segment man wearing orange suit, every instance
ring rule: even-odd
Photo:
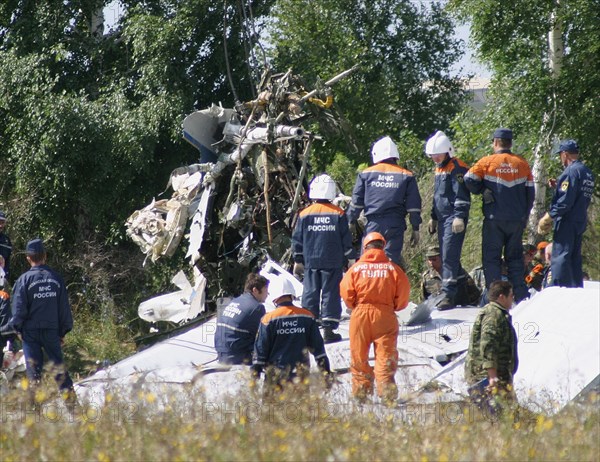
[[[399,326],[395,312],[405,308],[409,300],[410,284],[404,271],[387,257],[384,251],[386,242],[384,236],[377,232],[370,232],[363,241],[364,251],[361,257],[345,274],[341,284],[341,295],[348,308],[352,310],[350,321],[350,337],[352,388],[353,396],[362,401],[373,392],[373,382],[376,381],[378,395],[386,403],[392,403],[397,397],[397,389],[394,377],[398,363],[397,341]],[[374,343],[375,359],[375,369],[368,363],[370,345]]]
[[[512,282],[516,303],[528,297],[528,292],[523,275],[523,254],[522,237],[534,200],[535,193],[533,178],[529,164],[523,157],[511,152],[513,135],[512,130],[505,128],[500,128],[494,131],[493,140],[494,154],[481,158],[464,176],[465,184],[472,194],[482,194],[484,220],[482,234],[482,259],[486,283],[488,290],[491,283],[502,278],[502,259],[503,255],[508,271],[508,280]]]

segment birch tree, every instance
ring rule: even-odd
[[[532,227],[546,209],[547,192],[545,185],[548,175],[555,175],[560,167],[556,161],[551,161],[547,155],[558,139],[575,138],[580,143],[584,160],[597,175],[600,170],[600,160],[598,156],[600,149],[600,90],[600,6],[597,0],[469,0],[450,0],[450,7],[460,19],[471,22],[471,40],[479,59],[490,67],[493,74],[489,108],[473,125],[489,132],[497,125],[510,126],[516,133],[516,146],[531,160],[536,180],[536,200],[530,221],[530,234],[534,233]]]

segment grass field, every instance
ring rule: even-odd
[[[81,405],[70,415],[59,400],[50,398],[52,387],[38,391],[33,399],[36,403],[35,410],[27,403],[26,392],[16,391],[0,400],[0,457],[1,461],[64,460],[122,461],[253,460],[395,461],[512,460],[551,460],[596,461],[600,458],[600,425],[598,401],[593,397],[585,403],[571,406],[552,416],[521,412],[517,419],[511,413],[494,423],[465,403],[406,404],[392,410],[379,405],[337,404],[323,389],[313,385],[311,392],[296,389],[267,400],[262,398],[249,387],[247,392],[216,402],[206,401],[202,392],[170,395],[166,389],[160,395],[140,390],[133,400],[122,401],[114,394],[107,394],[103,406]]]

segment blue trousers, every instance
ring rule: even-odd
[[[465,272],[462,268],[460,260],[463,244],[466,232],[466,226],[467,222],[465,219],[465,231],[457,234],[453,233],[451,228],[452,226],[453,217],[448,217],[439,222],[438,229],[438,238],[442,261],[442,290],[447,298],[454,303],[459,284],[466,284]],[[459,278],[459,275],[464,276]]]
[[[524,279],[524,269],[522,239],[525,224],[519,221],[491,220],[486,218],[483,223],[482,247],[482,258],[487,289],[493,281],[502,280],[502,255],[506,263],[508,272],[508,279],[512,284],[516,303],[528,297],[528,291]]]
[[[560,220],[555,223],[552,248],[551,269],[552,285],[564,287],[583,287],[583,275],[581,250],[583,234],[585,230],[585,223],[580,223]]]
[[[322,326],[337,329],[341,316],[341,302],[339,286],[343,275],[342,269],[321,269],[305,268],[303,284],[302,306],[312,312],[316,319],[320,319]]]
[[[404,238],[404,234],[406,229],[406,224],[397,222],[396,220],[393,222],[386,222],[385,220],[381,219],[374,220],[368,219],[365,235],[371,232],[379,232],[385,237],[386,241],[385,252],[389,259],[398,265],[402,265],[402,254]]]
[[[23,349],[26,361],[26,373],[29,380],[33,382],[37,382],[41,380],[42,373],[44,362],[44,351],[50,361],[56,369],[55,380],[60,390],[70,390],[74,384],[64,366],[63,356],[58,329],[24,329],[22,335]]]

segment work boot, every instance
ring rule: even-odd
[[[338,342],[342,340],[342,336],[338,333],[334,333],[332,328],[330,327],[324,327],[323,330],[323,339],[325,344],[328,344]]]
[[[444,297],[437,305],[437,309],[441,311],[451,309],[454,307],[454,303],[447,297]]]
[[[387,407],[394,407],[398,405],[398,389],[395,383],[389,383],[381,386],[384,387],[380,394],[380,399],[382,404]]]

